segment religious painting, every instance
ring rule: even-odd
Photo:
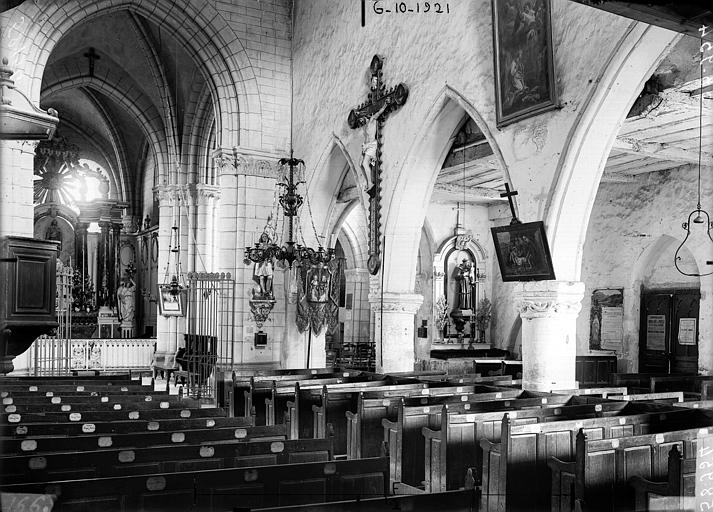
[[[590,315],[590,338],[589,345],[590,349],[617,350],[623,350],[623,318],[624,314],[623,301],[623,289],[597,289],[592,292]]]
[[[550,0],[492,0],[497,127],[501,127],[555,108],[557,103],[557,97],[554,76],[550,8]]]
[[[521,281],[554,280],[555,276],[543,222],[520,223],[491,228],[495,248],[503,281]]]
[[[179,317],[184,315],[184,297],[182,292],[175,294],[171,292],[171,284],[159,284],[158,286],[159,292],[158,297],[159,313],[163,316],[167,317],[172,316],[177,316]]]

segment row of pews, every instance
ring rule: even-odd
[[[698,438],[713,432],[713,414],[701,392],[710,378],[681,379],[681,391],[669,377],[664,391],[652,391],[651,382],[637,374],[635,384],[548,392],[522,391],[516,375],[448,375],[435,371],[388,374],[323,369],[236,372],[222,385],[223,407],[203,408],[198,401],[154,390],[153,383],[127,375],[86,378],[2,378],[0,382],[3,409],[0,418],[0,488],[3,510],[120,511],[198,510],[215,511],[447,510],[452,511],[550,510],[554,511],[645,510],[692,494]],[[631,384],[624,374],[614,375],[611,382]]]

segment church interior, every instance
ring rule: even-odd
[[[3,511],[313,511],[369,510],[526,511],[704,511],[713,504],[713,335],[713,8],[703,1],[483,0],[407,1],[367,0],[1,0],[0,5],[0,495]]]

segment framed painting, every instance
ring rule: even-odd
[[[550,10],[550,0],[492,0],[493,36],[497,127],[499,128],[557,107],[557,98],[554,72]]]
[[[543,222],[520,223],[491,228],[496,253],[503,281],[521,281],[554,280],[555,276]]]
[[[185,290],[181,290],[178,294],[171,293],[171,284],[158,284],[159,293],[158,296],[159,314],[166,317],[173,316],[184,316],[185,296]]]

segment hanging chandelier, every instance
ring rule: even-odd
[[[284,169],[287,165],[287,170],[284,181],[278,182],[277,186],[282,188],[283,192],[279,197],[279,202],[287,222],[287,239],[283,246],[274,242],[264,235],[269,231],[268,226],[263,232],[263,236],[252,246],[246,246],[244,261],[246,265],[252,263],[261,263],[269,260],[282,266],[292,268],[294,264],[300,265],[305,264],[313,265],[326,264],[335,258],[334,248],[323,248],[321,244],[315,249],[299,244],[295,239],[295,220],[304,201],[303,197],[298,192],[298,185],[303,184],[302,180],[296,182],[296,174],[300,174],[304,167],[304,161],[293,157],[291,153],[290,158],[283,158],[279,160],[279,165]]]

